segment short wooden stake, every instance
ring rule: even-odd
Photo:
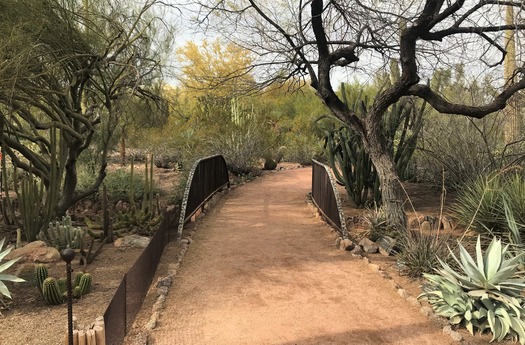
[[[79,330],[81,331],[78,331],[78,345],[87,345],[86,340],[86,335],[84,331],[83,330]]]
[[[100,326],[95,326],[93,329],[95,333],[96,343],[96,345],[106,345],[105,338],[105,328]]]

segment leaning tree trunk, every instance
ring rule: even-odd
[[[406,229],[407,223],[407,219],[404,207],[404,195],[399,177],[397,173],[393,159],[388,152],[384,135],[381,128],[373,128],[368,133],[369,135],[365,137],[364,142],[365,146],[376,169],[380,182],[382,197],[382,206],[388,218],[389,224],[400,230]]]

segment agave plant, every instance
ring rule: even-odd
[[[2,295],[11,299],[11,295],[6,285],[5,285],[4,281],[19,282],[23,282],[26,281],[13,275],[5,274],[3,272],[13,265],[16,261],[21,258],[15,258],[4,263],[0,265],[0,300]],[[0,241],[0,261],[12,250],[11,246],[7,247],[4,251],[1,251],[4,244],[5,238]]]
[[[523,253],[514,256],[508,251],[509,245],[503,246],[500,240],[494,237],[486,251],[482,253],[480,236],[478,236],[476,247],[476,259],[474,260],[463,246],[459,244],[459,259],[450,251],[453,259],[461,272],[456,271],[440,259],[441,268],[436,270],[438,274],[423,274],[430,283],[419,297],[426,297],[437,314],[448,318],[450,323],[454,325],[464,325],[472,335],[475,331],[483,332],[489,329],[493,335],[492,341],[500,341],[508,335],[525,345],[525,310],[523,306],[524,299],[520,294],[525,288],[525,279],[517,276],[519,263],[522,259]]]

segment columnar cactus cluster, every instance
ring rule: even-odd
[[[67,297],[67,282],[65,278],[56,279],[48,276],[48,270],[46,266],[41,264],[36,267],[36,276],[37,286],[42,296],[46,302],[51,305],[58,305],[63,303]],[[87,273],[79,272],[75,275],[75,279],[72,283],[72,294],[74,298],[80,298],[91,290],[92,279],[91,274]]]
[[[47,232],[41,231],[37,237],[38,239],[51,244],[59,250],[67,248],[78,249],[82,248],[84,238],[86,234],[86,231],[79,227],[73,227],[70,216],[62,217],[62,221],[50,222]]]

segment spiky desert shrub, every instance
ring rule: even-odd
[[[499,234],[508,232],[508,225],[503,204],[503,200],[505,199],[517,222],[525,225],[525,180],[522,175],[517,173],[507,174],[503,172],[496,172],[486,176],[482,176],[463,186],[451,208],[454,215],[458,220],[460,225],[471,228],[481,233],[492,232]]]
[[[437,274],[423,274],[429,283],[425,290],[419,297],[426,298],[437,314],[447,318],[452,325],[461,325],[466,327],[470,333],[490,331],[493,335],[492,341],[500,341],[508,336],[518,340],[521,344],[525,344],[525,310],[523,306],[524,299],[521,293],[525,288],[525,278],[518,276],[518,268],[523,253],[514,256],[509,253],[509,246],[503,246],[501,240],[494,237],[484,253],[481,248],[481,241],[478,235],[476,246],[476,259],[472,258],[465,248],[459,243],[459,259],[450,251],[451,256],[457,266],[457,271],[440,259],[441,268],[437,270]]]
[[[4,282],[6,281],[15,282],[24,282],[25,280],[9,274],[3,273],[16,262],[21,258],[16,258],[8,261],[0,265],[0,301],[2,296],[4,296],[11,299],[11,294],[9,290]],[[11,246],[7,247],[4,251],[2,251],[3,245],[4,247],[5,238],[0,241],[0,263],[4,257],[11,252],[12,248]]]
[[[399,251],[397,258],[402,273],[412,277],[420,277],[425,273],[432,273],[439,265],[439,257],[443,258],[448,254],[447,246],[450,236],[445,234],[441,234],[437,231],[432,231],[428,233],[418,230],[406,230],[398,233],[397,240],[397,244]]]

